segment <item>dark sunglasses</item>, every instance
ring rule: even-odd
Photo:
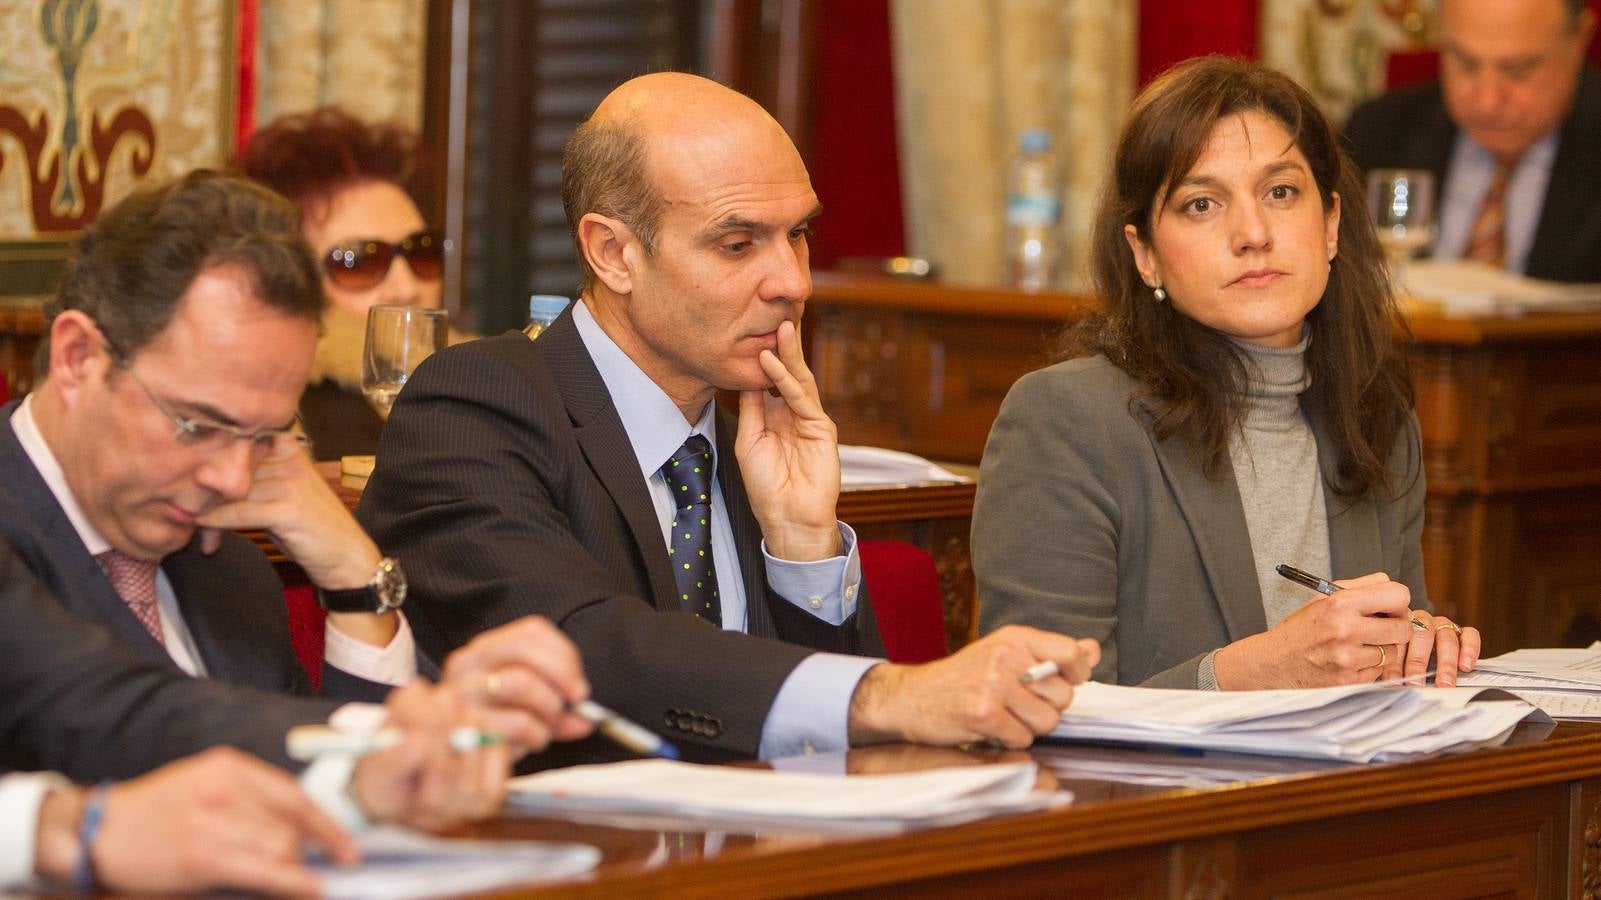
[[[431,281],[441,277],[443,261],[448,243],[438,232],[419,231],[403,239],[398,245],[376,240],[359,240],[342,242],[331,249],[323,260],[324,269],[330,281],[339,288],[350,290],[364,290],[378,285],[385,278],[396,255],[404,256],[415,275],[421,279]]]

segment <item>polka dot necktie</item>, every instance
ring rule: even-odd
[[[105,572],[118,595],[158,643],[165,645],[157,597],[156,578],[158,563],[134,558],[113,549],[97,554],[95,558]]]
[[[660,470],[669,486],[674,502],[669,558],[684,610],[721,627],[720,604],[711,547],[711,501],[713,470],[713,459],[708,439],[694,433]]]

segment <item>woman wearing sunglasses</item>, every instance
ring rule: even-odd
[[[259,130],[234,162],[239,171],[296,202],[302,209],[302,230],[318,259],[328,300],[316,360],[298,411],[317,459],[328,460],[351,454],[371,454],[375,449],[383,421],[360,394],[360,372],[367,308],[378,304],[440,307],[442,298],[443,236],[427,227],[410,192],[417,188],[416,135],[400,126],[367,124],[338,109],[330,107],[278,118]]]

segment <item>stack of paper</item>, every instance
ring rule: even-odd
[[[1539,280],[1478,263],[1457,261],[1418,260],[1407,265],[1404,285],[1408,293],[1418,298],[1439,302],[1446,314],[1471,315],[1547,310],[1583,310],[1601,307],[1601,284],[1570,284]]]
[[[324,860],[311,861],[319,874],[323,894],[330,898],[416,898],[449,896],[578,876],[597,866],[601,851],[587,844],[522,841],[473,841],[445,839],[394,827],[376,827],[357,834],[363,860],[356,867],[338,867]]]
[[[1519,649],[1500,656],[1480,661],[1474,671],[1460,676],[1459,683],[1466,685],[1500,687],[1556,718],[1601,720],[1601,640],[1586,648]]]
[[[915,454],[882,448],[852,445],[839,445],[842,485],[851,487],[892,486],[933,482],[965,482],[972,479],[956,474]]]
[[[955,824],[1003,813],[1045,808],[1071,802],[1070,793],[1035,791],[1038,767],[1030,762],[935,769],[900,774],[847,776],[723,766],[707,766],[655,759],[561,769],[511,780],[509,802],[512,810],[560,816],[621,827],[655,827],[660,821],[711,829],[744,831],[801,830],[812,832],[883,833]]]
[[[1502,743],[1523,718],[1551,721],[1534,707],[1510,697],[1504,702],[1469,704],[1485,691],[1392,686],[1375,684],[1307,690],[1216,692],[1140,688],[1088,683],[1076,688],[1074,701],[1050,737],[1364,762],[1399,760]]]

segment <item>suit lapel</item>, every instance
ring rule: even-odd
[[[1552,167],[1540,217],[1525,269],[1542,277],[1565,277],[1573,268],[1572,247],[1593,245],[1601,226],[1601,219],[1595,199],[1601,192],[1601,167],[1595,164],[1594,155],[1601,140],[1601,79],[1589,64],[1583,68],[1573,109],[1563,126]],[[1588,231],[1589,236],[1575,238]]]
[[[270,677],[249,652],[257,642],[249,616],[253,613],[248,604],[239,602],[234,579],[200,552],[196,542],[191,541],[190,545],[164,558],[161,568],[171,584],[186,627],[203,662],[207,676],[221,681],[279,691],[283,687]]]
[[[1335,481],[1338,463],[1337,452],[1332,442],[1325,433],[1319,416],[1308,415],[1309,421],[1317,443],[1320,473],[1323,479],[1324,500],[1328,524],[1332,577],[1338,579],[1355,577],[1383,569],[1383,549],[1380,544],[1378,505],[1367,499],[1353,500],[1336,495],[1331,486]]]
[[[718,469],[717,476],[737,551],[746,600],[748,634],[769,637],[776,636],[776,630],[767,601],[766,567],[761,547],[763,536],[750,506],[735,453],[734,442],[737,435],[737,418],[719,408],[717,432]]]
[[[1225,469],[1222,479],[1207,478],[1198,465],[1189,459],[1187,449],[1178,441],[1159,441],[1150,434],[1152,445],[1179,509],[1187,524],[1232,641],[1266,630],[1265,615],[1241,499],[1231,469]]]
[[[135,649],[149,657],[170,658],[119,597],[99,564],[95,561],[52,492],[23,449],[11,425],[11,416],[19,404],[16,400],[0,410],[3,423],[0,434],[0,490],[13,510],[0,528],[11,540],[15,549],[54,591],[60,604],[77,616],[106,625],[124,646]]]
[[[539,342],[588,465],[621,512],[648,574],[653,605],[661,611],[678,611],[678,591],[668,563],[660,525],[629,440],[605,386],[574,325],[569,310],[539,337]]]

